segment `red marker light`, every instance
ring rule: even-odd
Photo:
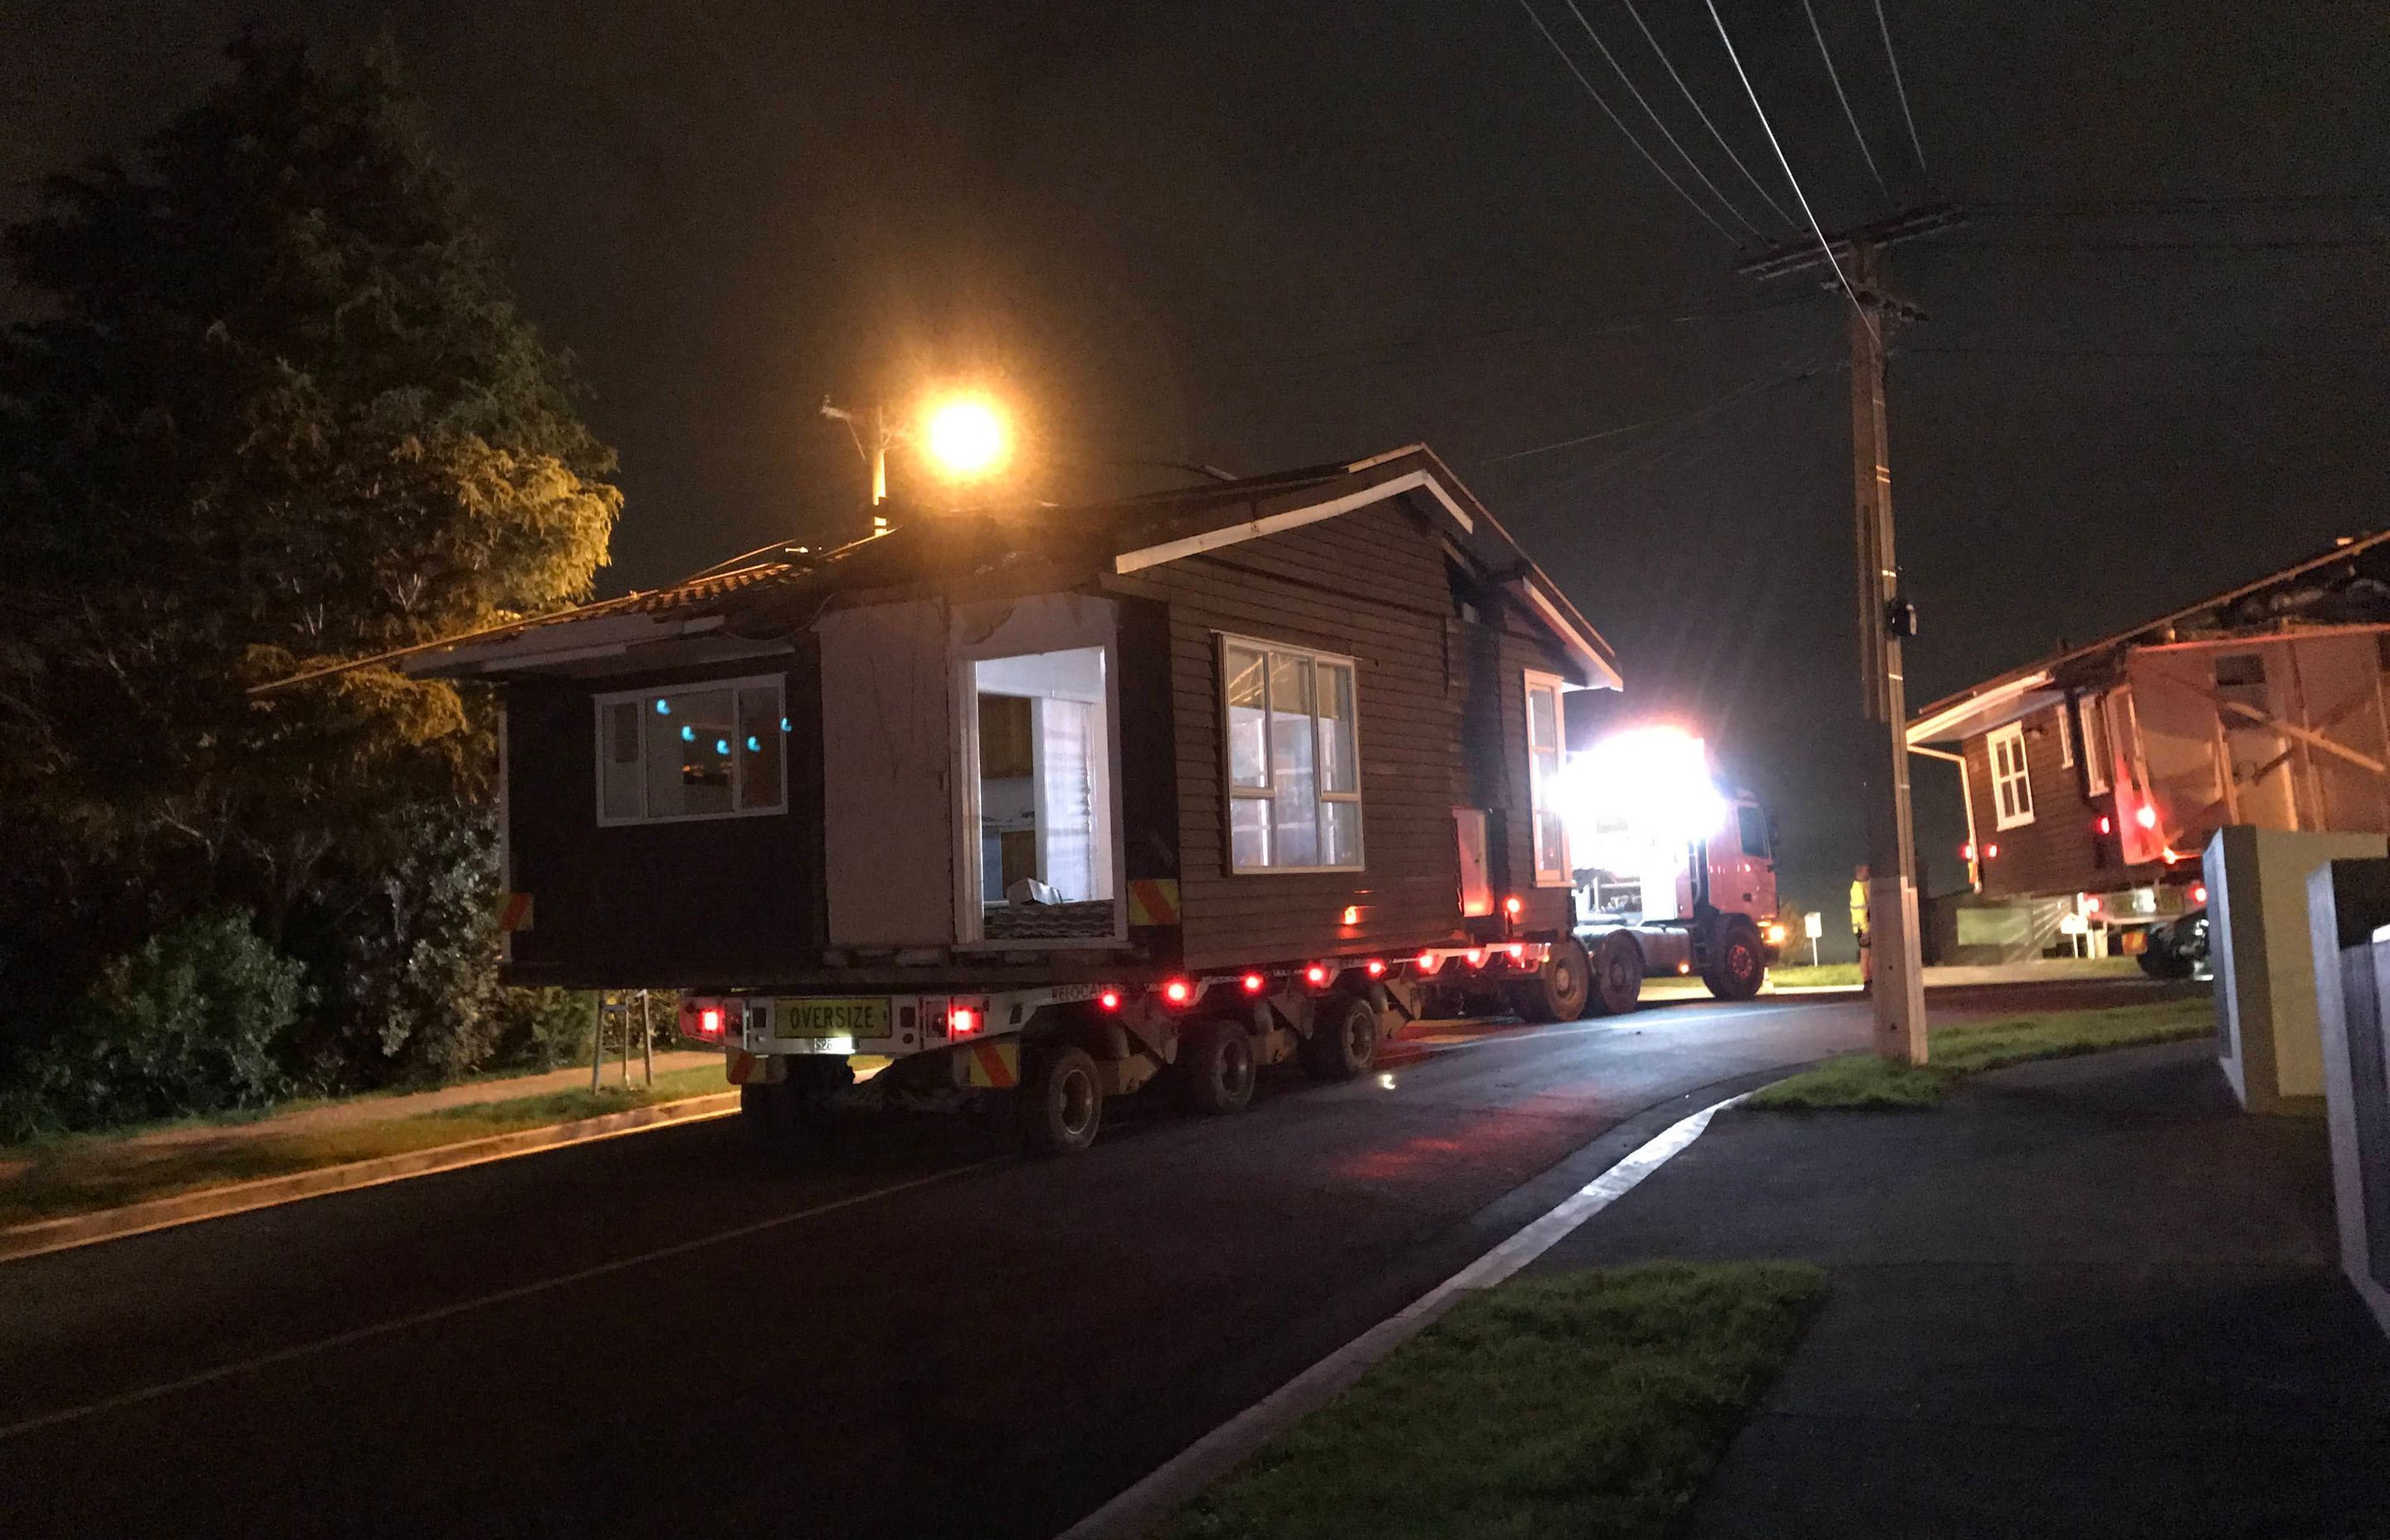
[[[2096,914],[2101,912],[2103,905],[2103,900],[2098,895],[2088,895],[2084,902],[2084,907],[2088,913]]]
[[[1346,927],[1357,926],[1360,919],[1360,908],[1356,905],[1348,905],[1342,911],[1342,924]]]
[[[1119,1010],[1124,1000],[1121,992],[1114,988],[1107,988],[1100,991],[1097,996],[1097,1002],[1100,1009],[1110,1012]]]
[[[1165,999],[1171,1006],[1184,1006],[1192,999],[1194,993],[1192,984],[1185,979],[1172,979],[1163,984],[1163,993]]]
[[[707,1041],[719,1040],[724,1034],[724,1012],[717,1007],[706,1007],[700,1013],[700,1037]]]
[[[1471,968],[1481,968],[1485,961],[1486,952],[1483,947],[1473,947],[1467,950],[1463,956]]]
[[[2143,804],[2137,809],[2134,815],[2135,822],[2143,829],[2154,829],[2158,822],[2158,815],[2153,804]]]
[[[1306,967],[1304,973],[1306,982],[1314,987],[1320,987],[1329,982],[1331,977],[1331,971],[1325,964],[1314,963]]]
[[[1381,959],[1368,959],[1364,966],[1366,973],[1371,978],[1381,978],[1387,972],[1387,964]]]
[[[1524,947],[1523,943],[1513,943],[1507,949],[1510,958],[1514,963],[1523,960]]]
[[[983,1023],[979,1012],[970,1007],[956,1007],[949,1009],[947,1020],[949,1038],[964,1038],[978,1034]]]
[[[1960,850],[1962,860],[1972,863],[1975,859],[1975,848],[1972,842],[1966,842],[1961,844]]]
[[[1518,895],[1509,895],[1505,901],[1505,909],[1507,914],[1513,918],[1520,916],[1523,909],[1523,902]]]
[[[1249,972],[1242,977],[1242,987],[1248,995],[1259,995],[1264,991],[1266,982],[1264,975],[1256,972]]]
[[[2208,899],[2208,891],[2204,883],[2197,883],[2192,885],[2191,892],[2191,900],[2194,905],[2204,905]]]
[[[2112,817],[2106,815],[2101,815],[2097,821],[2097,830],[2101,835],[2108,835],[2113,833],[2114,826]]]
[[[1999,853],[1999,848],[1997,842],[1986,843],[1984,848],[1985,860],[1994,860],[1998,858]]]
[[[1416,967],[1420,973],[1431,975],[1439,970],[1443,958],[1433,950],[1423,950],[1416,959]]]

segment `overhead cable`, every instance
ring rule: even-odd
[[[1660,118],[1590,24],[1574,0],[1565,0],[1568,8],[1638,104],[1702,184],[1754,238],[1765,241],[1766,237],[1715,185]]]
[[[1870,173],[1882,193],[1889,198],[1889,189],[1867,143],[1844,90],[1811,0],[1803,0],[1804,8],[1834,91]]]
[[[1887,59],[1919,169],[1921,174],[1926,173],[1926,164],[1885,16],[1882,0],[1873,1]]]
[[[1709,117],[1642,19],[1632,0],[1621,1],[1688,103],[1737,171],[1782,222],[1789,225],[1796,223],[1750,171]]]
[[[1701,217],[1739,247],[1742,244],[1738,237],[1688,193],[1648,150],[1601,96],[1536,12],[1528,0],[1519,1],[1536,27],[1587,92],[1645,160]]]

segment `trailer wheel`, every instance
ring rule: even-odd
[[[1085,1050],[1070,1045],[1055,1045],[1023,1056],[1023,1075],[1016,1096],[1024,1136],[1033,1148],[1047,1154],[1075,1154],[1092,1146],[1100,1126],[1103,1095],[1093,1060]]]
[[[1766,976],[1766,956],[1756,926],[1747,919],[1739,918],[1724,926],[1712,967],[1704,973],[1704,982],[1715,998],[1732,1001],[1748,1000],[1757,994]]]
[[[1613,931],[1600,940],[1591,960],[1591,984],[1589,1003],[1593,1013],[1603,1015],[1625,1014],[1637,1008],[1644,975],[1642,952],[1633,940],[1622,932]]]
[[[1180,1102],[1189,1111],[1209,1116],[1240,1112],[1250,1105],[1255,1087],[1257,1066],[1251,1035],[1241,1022],[1227,1018],[1203,1018],[1191,1022],[1183,1033],[1175,1068]]]
[[[1585,948],[1573,938],[1564,938],[1551,946],[1546,961],[1534,978],[1521,981],[1513,987],[1512,1002],[1520,1017],[1531,1022],[1572,1021],[1585,1015],[1590,993],[1590,965]]]
[[[1322,997],[1315,1012],[1312,1033],[1302,1043],[1299,1056],[1304,1067],[1314,1078],[1325,1081],[1348,1081],[1365,1074],[1374,1066],[1379,1044],[1378,1013],[1367,1000],[1347,994]]]

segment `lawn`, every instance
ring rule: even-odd
[[[24,1162],[0,1175],[0,1227],[130,1203],[202,1188],[460,1143],[725,1090],[723,1072],[717,1066],[659,1073],[653,1088],[618,1085],[518,1097],[319,1128],[276,1132],[244,1124],[212,1133],[196,1129],[171,1139],[131,1140],[100,1136],[52,1141],[10,1151]]]
[[[2201,1037],[2213,1033],[2213,1007],[2204,998],[2186,998],[2154,1004],[2095,1009],[2034,1013],[1933,1030],[1929,1039],[1929,1065],[1921,1068],[1885,1060],[1869,1053],[1847,1055],[1761,1089],[1744,1103],[1745,1107],[1784,1109],[1915,1108],[1934,1104],[1959,1078],[2029,1060],[2074,1056],[2126,1046]]]
[[[1767,978],[1780,987],[1857,987],[1860,982],[1858,963],[1854,962],[1817,966],[1776,966],[1769,969]]]
[[[1653,1540],[1675,1532],[1700,1486],[1793,1351],[1824,1293],[1824,1275],[1802,1264],[1669,1264],[1522,1277],[1469,1299],[1370,1369],[1357,1383],[1177,1512],[1158,1533],[1173,1540],[1507,1540],[1565,1535],[1576,1540]]]

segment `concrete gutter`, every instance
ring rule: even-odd
[[[735,1090],[646,1106],[595,1117],[282,1175],[205,1188],[108,1209],[0,1229],[0,1262],[11,1261],[253,1210],[668,1125],[718,1118],[737,1112],[739,1094]]]

